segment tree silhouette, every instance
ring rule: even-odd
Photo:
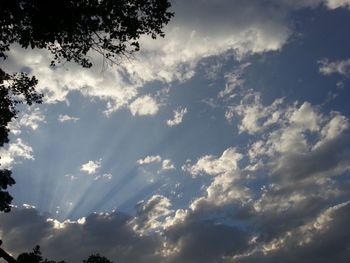
[[[57,1],[37,0],[0,0],[0,59],[6,59],[12,44],[17,43],[23,48],[29,48],[48,49],[53,55],[51,66],[66,61],[72,61],[84,67],[92,67],[92,62],[89,57],[89,52],[93,51],[98,53],[112,63],[118,63],[120,57],[129,56],[140,49],[139,38],[143,35],[149,35],[153,38],[165,36],[162,29],[174,14],[169,11],[170,5],[170,0],[61,0]],[[26,73],[14,74],[9,74],[0,69],[0,148],[8,141],[8,123],[17,116],[16,106],[21,103],[42,103],[42,96],[34,89],[37,82],[36,77],[29,77]],[[11,208],[10,204],[12,200],[11,195],[5,190],[16,182],[11,176],[11,171],[5,169],[0,171],[0,211],[8,212]]]
[[[0,5],[0,57],[6,58],[6,53],[12,43],[18,43],[25,48],[45,48],[52,52],[54,56],[53,64],[62,60],[73,61],[85,67],[91,67],[92,63],[86,54],[93,49],[108,59],[112,59],[122,55],[127,55],[139,50],[139,37],[145,34],[155,38],[159,35],[164,36],[162,29],[168,22],[173,14],[167,10],[171,3],[167,0],[61,0],[57,1],[37,0],[1,0]]]
[[[35,91],[35,86],[37,83],[36,77],[29,77],[24,73],[11,75],[6,73],[0,68],[0,147],[9,142],[8,134],[9,130],[8,125],[11,120],[17,116],[17,111],[16,106],[22,103],[26,103],[29,105],[42,102],[42,95]],[[7,169],[0,169],[0,211],[9,212],[11,208],[10,206],[12,199],[11,195],[6,190],[8,186],[15,184],[15,180],[11,176],[12,172]]]
[[[39,246],[36,246],[33,250],[32,252],[23,253],[19,255],[17,259],[17,263],[65,263],[65,261],[61,261],[57,262],[51,260],[45,259],[43,259],[41,251]],[[114,263],[105,257],[97,253],[98,254],[93,254],[89,256],[87,260],[83,260],[83,263]]]
[[[7,262],[12,263],[67,263],[64,261],[59,261],[57,262],[52,260],[44,259],[43,260],[42,254],[40,250],[40,246],[36,245],[38,246],[35,246],[32,252],[26,252],[19,255],[16,260],[6,252],[2,249],[0,248],[0,258],[4,258]],[[93,254],[89,256],[87,260],[83,260],[83,263],[114,263],[105,257],[97,253],[98,254]],[[1,247],[2,242],[0,239],[0,245]]]
[[[104,257],[99,255],[100,254],[93,254],[89,256],[87,260],[83,260],[83,263],[113,263],[113,262]]]
[[[37,246],[32,250],[34,251],[30,252],[23,253],[18,256],[17,261],[19,263],[41,263],[45,262],[49,263],[54,263],[54,261],[43,260],[42,254],[39,246]]]

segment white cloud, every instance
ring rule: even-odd
[[[295,125],[300,127],[301,129],[306,130],[313,132],[318,131],[320,127],[320,122],[322,118],[322,117],[309,102],[304,102],[300,107],[291,113],[290,120],[291,125]]]
[[[331,62],[326,59],[324,60],[319,61],[320,66],[319,69],[320,72],[325,75],[338,74],[343,75],[347,77],[350,75],[350,59],[344,60],[335,61]],[[350,6],[350,1],[349,3],[349,8]]]
[[[311,185],[316,179],[320,183],[329,178],[340,175],[349,170],[350,166],[346,160],[350,157],[350,153],[347,147],[349,139],[346,133],[349,127],[349,122],[346,117],[334,112],[328,115],[320,113],[317,107],[313,106],[309,102],[305,102],[299,106],[296,103],[292,106],[279,108],[279,119],[270,129],[259,138],[251,144],[247,154],[250,160],[250,166],[267,169],[275,182],[285,185],[301,182],[305,185]],[[241,122],[245,121],[245,116],[242,116]],[[253,129],[247,129],[249,134]],[[336,154],[337,158],[332,157]],[[237,124],[242,127],[241,123]]]
[[[342,7],[346,7],[350,9],[350,0],[326,0],[326,4],[328,8],[333,9],[334,9]]]
[[[137,163],[137,164],[142,165],[157,164],[159,165],[160,163],[159,171],[158,169],[157,173],[161,173],[162,172],[176,169],[171,159],[163,159],[161,156],[157,155],[155,156],[147,156],[143,159],[138,160]]]
[[[0,160],[1,164],[1,168],[6,169],[11,169],[13,165],[19,162],[19,158],[20,159],[34,160],[32,147],[31,147],[22,141],[22,139],[18,138],[14,143],[10,143],[7,148],[0,148],[0,154],[1,158]]]
[[[24,127],[31,128],[29,129],[36,130],[39,126],[39,124],[45,122],[45,117],[42,113],[39,108],[32,108],[28,107],[27,112],[20,114],[19,115],[18,119],[13,119],[9,124],[9,128],[11,133],[18,135],[21,133],[21,129]]]
[[[246,132],[252,134],[260,132],[279,121],[281,117],[281,111],[280,107],[284,100],[283,98],[276,99],[271,105],[266,107],[262,104],[261,97],[260,93],[252,92],[248,92],[241,100],[239,105],[229,107],[225,114],[226,118],[230,121],[234,116],[238,116],[242,118],[238,126],[240,132]]]
[[[190,208],[194,211],[200,212],[205,211],[211,211],[211,209],[223,206],[237,203],[241,205],[245,205],[248,203],[252,196],[251,192],[249,188],[240,186],[237,182],[237,180],[240,176],[239,171],[236,171],[232,173],[226,173],[216,176],[211,183],[206,189],[206,195],[195,199],[190,205]]]
[[[212,155],[208,155],[201,157],[193,166],[189,163],[186,164],[181,168],[185,171],[189,172],[193,176],[197,176],[201,174],[207,174],[213,176],[215,176],[226,173],[230,173],[238,169],[238,162],[243,158],[242,154],[236,152],[236,148],[229,148],[224,151],[222,155],[218,158]]]
[[[187,217],[189,214],[189,210],[179,209],[175,211],[175,213],[170,215],[166,217],[163,225],[164,229],[170,228],[177,225],[184,223],[187,218]]]
[[[75,122],[79,120],[80,118],[75,117],[67,115],[63,115],[61,114],[59,115],[57,120],[62,123],[64,122],[71,121]]]
[[[107,110],[113,111],[121,108],[127,105],[129,101],[137,95],[137,88],[143,85],[136,79],[133,81],[125,81],[124,74],[122,67],[115,68],[111,67],[107,67],[101,72],[103,68],[100,62],[100,56],[96,54],[89,54],[95,63],[94,68],[86,69],[81,67],[73,63],[67,63],[63,66],[59,66],[53,69],[49,67],[51,58],[52,57],[48,51],[44,50],[33,50],[21,49],[14,45],[9,53],[9,58],[4,66],[7,71],[19,71],[24,66],[32,69],[31,74],[35,75],[40,80],[36,90],[45,94],[44,99],[46,103],[54,103],[68,100],[67,95],[73,91],[80,91],[84,96],[97,97],[106,102],[108,107]]]
[[[162,161],[162,165],[161,169],[162,171],[171,170],[175,169],[175,167],[173,163],[170,159],[165,159]]]
[[[164,218],[171,213],[170,206],[171,208],[171,203],[169,199],[161,195],[154,195],[146,201],[142,201],[137,204],[137,215],[130,223],[135,231],[143,234],[149,231],[157,230],[157,229],[161,228],[163,224],[162,221],[166,219]]]
[[[177,125],[179,125],[183,120],[184,115],[187,113],[187,108],[184,108],[180,107],[173,111],[174,114],[173,119],[170,119],[166,121],[167,125],[171,127]]]
[[[45,117],[44,116],[41,112],[39,108],[35,108],[33,111],[27,114],[24,114],[23,117],[21,117],[19,122],[21,126],[24,126],[29,127],[33,130],[36,130],[38,127],[40,122],[44,122],[45,121]]]
[[[101,158],[100,160],[94,161],[89,161],[81,166],[80,170],[87,173],[88,174],[95,174],[97,171],[101,166]]]
[[[162,161],[162,158],[158,155],[154,156],[147,156],[143,159],[138,160],[137,163],[141,165],[153,163],[158,163]]]
[[[345,131],[349,129],[349,120],[344,116],[339,113],[333,111],[332,116],[328,122],[322,127],[320,139],[314,147],[315,148],[317,148],[330,141],[339,138]]]
[[[209,211],[215,207],[219,207],[234,203],[247,203],[251,197],[251,194],[249,189],[243,186],[238,182],[241,177],[241,173],[239,168],[238,163],[243,157],[243,155],[237,152],[235,148],[227,148],[219,158],[211,155],[202,156],[193,166],[189,162],[182,167],[183,170],[188,172],[194,177],[204,173],[214,177],[212,181],[206,189],[206,195],[195,199],[191,202],[190,207],[192,211],[200,212],[203,211]]]
[[[130,112],[131,110],[132,115],[137,115],[141,116],[148,115],[154,115],[158,112],[159,108],[159,106],[156,100],[149,95],[144,95],[146,96],[139,97],[132,102],[129,106]]]
[[[35,209],[36,207],[36,206],[24,203],[23,205],[22,203],[23,208],[28,209]]]

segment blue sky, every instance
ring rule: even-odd
[[[349,188],[350,152],[349,127],[350,27],[350,4],[349,0],[217,1],[173,1],[174,18],[166,29],[166,38],[156,40],[142,39],[140,52],[130,61],[124,61],[118,66],[108,66],[97,54],[91,54],[95,64],[92,69],[83,69],[76,65],[67,63],[54,69],[49,68],[50,55],[45,50],[22,50],[15,46],[2,66],[9,71],[26,70],[39,78],[38,89],[45,94],[45,104],[21,109],[20,118],[11,124],[11,143],[1,150],[2,166],[11,168],[17,183],[11,190],[16,208],[9,214],[0,214],[0,233],[9,251],[15,254],[40,244],[48,257],[74,262],[95,251],[122,262],[278,262],[301,262],[345,262],[349,259],[350,235],[345,223],[350,219],[349,208],[350,195]]]

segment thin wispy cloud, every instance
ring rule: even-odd
[[[350,73],[350,59],[338,61],[332,61],[332,62],[325,59],[326,60],[320,60],[319,63],[320,66],[319,69],[322,74],[327,75],[338,74],[343,75],[347,77],[349,77]]]
[[[180,107],[173,111],[173,113],[174,115],[172,119],[168,119],[166,122],[168,126],[172,127],[173,126],[179,125],[183,120],[184,116],[187,112],[187,108],[186,107],[184,108]]]
[[[67,115],[62,115],[60,114],[57,119],[58,121],[62,123],[64,122],[68,122],[70,121],[75,122],[79,120],[80,118]]]

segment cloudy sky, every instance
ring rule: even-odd
[[[11,124],[11,142],[0,151],[2,167],[11,168],[17,184],[11,188],[15,207],[10,214],[0,214],[0,235],[6,250],[14,255],[40,245],[45,257],[77,262],[97,251],[116,262],[195,263],[235,262],[239,263],[264,262],[349,262],[350,254],[350,144],[349,129],[350,107],[350,0],[174,0],[172,8],[176,15],[166,29],[166,38],[156,40],[142,38],[142,50],[131,60],[124,61],[118,66],[108,66],[100,56],[91,53],[95,66],[89,70],[67,63],[54,69],[49,68],[51,57],[45,50],[22,50],[15,46],[1,66],[7,71],[26,71],[39,78],[38,89],[45,94],[45,104],[21,109],[20,117]]]

